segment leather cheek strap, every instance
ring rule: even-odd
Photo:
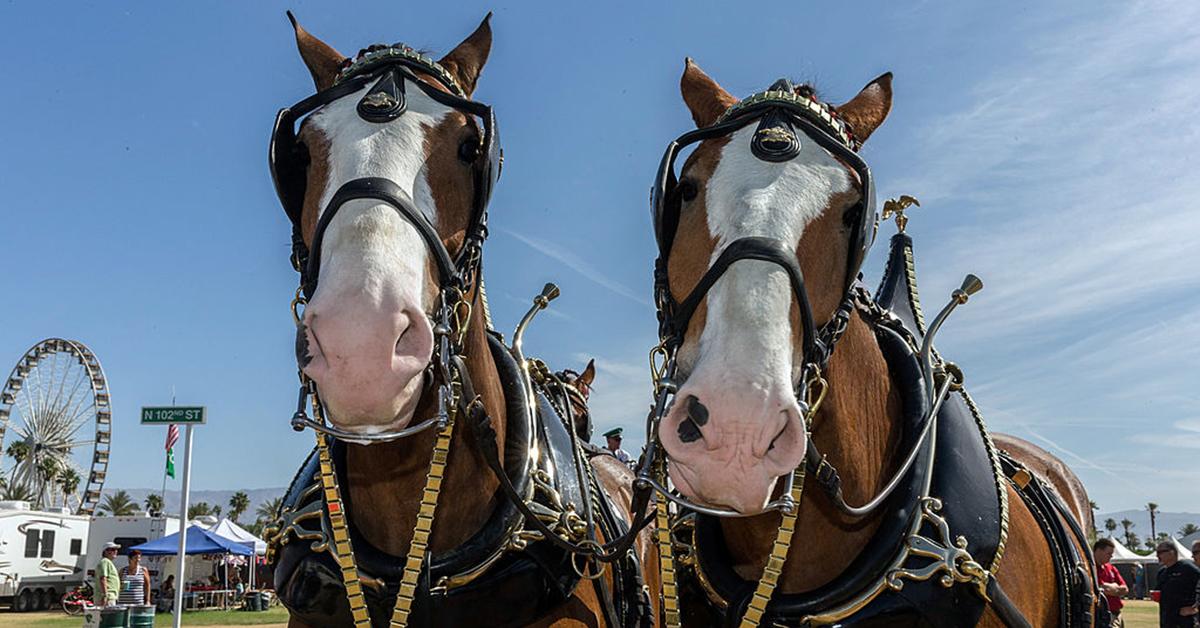
[[[803,349],[806,360],[816,356],[816,330],[802,272],[795,254],[782,241],[770,238],[753,236],[741,238],[729,244],[705,273],[690,293],[675,309],[671,324],[678,342],[682,342],[694,312],[712,287],[733,263],[744,260],[757,260],[777,264],[788,276],[793,294],[799,306],[804,335]]]
[[[416,208],[406,193],[396,184],[390,180],[378,177],[366,177],[348,181],[339,188],[322,214],[315,231],[305,274],[304,294],[311,298],[315,290],[320,268],[320,256],[323,237],[328,226],[341,207],[350,201],[364,199],[378,200],[391,206],[404,220],[413,225],[433,256],[438,270],[440,286],[451,286],[459,275],[457,267],[428,218]]]

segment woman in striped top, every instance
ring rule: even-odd
[[[121,586],[118,600],[118,604],[131,605],[150,605],[150,579],[148,570],[140,565],[141,552],[133,549],[128,556],[129,562],[127,567],[120,572],[121,580]]]

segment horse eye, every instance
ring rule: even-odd
[[[690,202],[695,198],[698,192],[697,187],[692,181],[685,180],[680,183],[678,189],[678,193],[683,202]]]
[[[472,163],[479,157],[481,147],[479,138],[475,137],[471,137],[460,144],[459,151],[459,157],[463,162]]]

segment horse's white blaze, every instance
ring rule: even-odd
[[[327,184],[320,205],[322,212],[338,188],[347,181],[364,177],[381,177],[391,180],[406,192],[418,209],[436,225],[437,211],[427,177],[425,144],[427,130],[436,126],[452,109],[430,98],[419,88],[409,85],[407,91],[407,108],[404,114],[387,123],[369,123],[357,115],[356,105],[367,88],[332,102],[313,115],[310,121],[329,141]],[[361,279],[369,297],[380,299],[385,291],[392,290],[418,296],[424,294],[425,270],[428,251],[417,230],[390,207],[370,200],[355,200],[342,207],[328,227],[322,244],[319,282],[322,289],[332,288],[356,277]]]
[[[801,135],[801,152],[795,159],[779,163],[764,162],[753,155],[749,147],[756,127],[748,126],[735,133],[722,151],[718,165],[708,183],[706,197],[708,227],[716,242],[710,265],[733,240],[750,236],[772,237],[797,246],[806,226],[820,216],[834,195],[851,190],[851,180],[844,166],[818,145]],[[706,356],[720,356],[718,368],[737,373],[764,386],[771,380],[792,380],[798,376],[798,350],[792,345],[789,312],[794,299],[786,274],[772,263],[749,260],[734,263],[707,295],[708,318],[701,336],[696,368],[703,368]]]
[[[786,273],[771,262],[744,260],[735,262],[706,294],[707,315],[697,343],[685,345],[680,357],[686,378],[665,424],[664,444],[671,458],[671,478],[684,494],[706,503],[728,506],[749,515],[763,510],[778,479],[795,468],[803,459],[805,445],[799,407],[793,395],[793,382],[799,375],[798,349],[794,340],[789,317],[794,297]],[[818,146],[801,136],[802,150],[796,158],[780,164],[761,161],[752,154],[750,145],[755,129],[748,126],[731,136],[706,187],[707,225],[716,242],[710,265],[730,243],[742,237],[759,236],[782,240],[794,250],[806,229],[829,205],[834,195],[851,189],[850,177],[842,165]],[[684,437],[683,422],[690,417],[687,398],[694,397],[707,409],[701,438]]]
[[[347,431],[369,434],[399,429],[411,421],[421,391],[422,373],[429,360],[433,339],[427,315],[437,294],[426,270],[430,252],[415,226],[389,205],[364,198],[348,202],[331,220],[322,239],[318,290],[305,312],[312,360],[305,368],[321,388],[331,420]],[[428,97],[419,87],[408,85],[405,114],[387,123],[370,123],[360,118],[355,107],[367,88],[330,103],[311,117],[310,122],[328,141],[327,180],[320,204],[322,213],[338,188],[351,179],[379,177],[395,182],[410,199],[413,207],[437,225],[437,210],[429,182],[426,155],[427,136],[452,110]]]

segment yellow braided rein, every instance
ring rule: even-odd
[[[420,505],[412,539],[406,558],[403,574],[390,625],[397,628],[405,628],[414,602],[417,585],[428,548],[454,424],[453,419],[439,429]],[[333,547],[356,628],[370,628],[371,622],[361,584],[360,576],[354,556],[337,479],[325,433],[316,433],[322,489],[333,536]]]
[[[784,513],[767,563],[740,624],[740,628],[752,628],[758,626],[776,587],[789,552],[799,510],[806,472],[803,461],[794,472],[795,476],[791,492],[794,507],[790,513]]]

